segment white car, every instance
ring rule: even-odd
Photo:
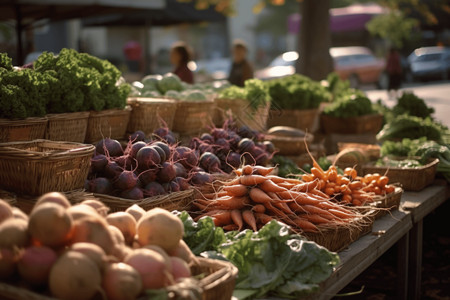
[[[424,47],[414,50],[407,58],[409,67],[407,73],[408,80],[412,80],[439,79],[447,80],[450,76],[450,48],[446,47]]]

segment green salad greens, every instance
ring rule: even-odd
[[[393,108],[394,115],[398,116],[404,114],[405,114],[422,118],[426,118],[431,117],[432,113],[434,113],[434,108],[428,107],[423,99],[418,97],[414,93],[410,92],[404,92],[397,100],[397,104]]]
[[[430,118],[423,119],[419,117],[406,115],[401,115],[384,125],[381,131],[377,134],[377,138],[379,141],[392,140],[406,138],[415,139],[425,137],[429,140],[442,141],[442,135],[447,129],[440,124],[434,121]]]
[[[375,164],[377,166],[389,167],[402,168],[417,168],[423,166],[418,160],[414,159],[405,159],[399,160],[391,158],[385,157],[377,160]]]
[[[184,223],[185,232],[184,239],[195,254],[211,258],[228,260],[239,269],[234,295],[239,299],[247,299],[261,297],[267,295],[288,298],[295,298],[313,293],[319,289],[319,284],[331,275],[335,266],[339,264],[340,260],[337,254],[329,251],[313,242],[307,241],[297,234],[292,234],[288,226],[273,220],[256,232],[246,230],[239,232],[233,231],[225,233],[220,227],[215,227],[213,220],[209,217],[201,218],[198,222],[194,222],[187,212],[183,212],[178,215]]]
[[[271,95],[270,97],[268,86],[262,81],[258,79],[249,79],[244,82],[244,87],[232,86],[227,87],[221,90],[218,95],[218,99],[243,99],[247,100],[250,108],[255,111],[260,107],[264,106],[271,101]]]
[[[344,95],[343,95],[331,104],[324,109],[324,114],[327,115],[340,118],[356,117],[366,115],[373,114],[376,112],[373,107],[371,101],[366,97],[362,91],[354,90]]]
[[[296,177],[292,175],[299,174],[300,170],[297,164],[291,159],[285,156],[279,155],[275,155],[272,159],[272,163],[277,166],[278,170],[278,176],[286,178],[289,177]]]

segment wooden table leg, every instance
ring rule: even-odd
[[[409,265],[408,288],[408,299],[415,300],[419,300],[421,293],[421,279],[422,257],[423,226],[423,221],[421,220],[414,224],[409,234]]]
[[[409,233],[406,233],[397,243],[397,276],[398,274],[397,283],[397,295],[398,299],[405,300],[407,299],[408,285],[408,273],[409,251]]]

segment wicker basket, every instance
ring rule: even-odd
[[[48,120],[45,136],[46,139],[56,141],[65,141],[83,143],[85,139],[89,116],[91,114],[88,112],[75,112],[73,113],[51,114],[46,116]]]
[[[198,284],[202,291],[202,300],[227,300],[231,299],[234,290],[236,278],[239,270],[231,263],[223,261],[197,257],[198,264],[191,265],[191,271],[194,276],[199,275],[204,276],[202,279],[198,280]],[[15,300],[19,299],[36,300],[57,300],[50,295],[48,291],[44,293],[38,293],[11,283],[0,282],[0,299],[5,300]],[[169,297],[168,299],[173,299]]]
[[[78,189],[83,187],[89,170],[91,156],[93,155],[95,148],[93,145],[88,145],[69,142],[58,142],[46,140],[35,140],[28,142],[13,142],[0,144],[0,186],[7,190],[20,194],[40,195],[48,192],[55,191],[63,192]]]
[[[437,168],[439,161],[438,159],[430,159],[428,164],[417,168],[400,168],[392,167],[376,166],[372,163],[365,164],[362,169],[364,175],[373,173],[386,174],[389,178],[390,182],[400,183],[405,191],[420,191],[433,182],[436,174]]]
[[[151,197],[145,198],[141,200],[134,200],[123,198],[107,195],[94,193],[93,195],[101,201],[110,208],[112,212],[117,211],[124,211],[133,204],[137,204],[145,210],[148,210],[157,207],[159,207],[170,211],[175,210],[183,211],[184,210],[189,210],[192,202],[194,198],[194,191],[191,189],[183,191],[170,193],[170,194]]]
[[[306,143],[308,146],[314,141],[314,135],[307,133],[305,137],[289,137],[285,136],[265,135],[265,140],[271,141],[274,145],[280,155],[295,156],[300,155],[308,151],[306,149]]]
[[[282,109],[278,110],[271,109],[269,115],[269,117],[267,122],[268,128],[276,126],[288,126],[300,129],[305,131],[312,132],[316,131],[315,125],[318,118],[319,113],[319,109],[292,110],[286,110]]]
[[[0,119],[0,142],[27,141],[38,139],[43,139],[45,136],[46,128],[48,120],[45,118],[26,118],[28,119],[18,120]]]
[[[127,132],[132,133],[140,130],[146,133],[147,135],[151,133],[156,129],[162,126],[161,119],[169,129],[172,129],[177,105],[177,101],[165,99],[141,98],[129,98],[128,103],[132,109],[127,129]]]
[[[313,241],[329,250],[334,252],[338,252],[348,247],[351,243],[355,241],[372,230],[374,219],[374,211],[370,211],[365,213],[363,217],[354,220],[347,225],[343,226],[341,225],[337,225],[331,229],[330,227],[320,228],[319,226],[320,232],[314,233],[302,233],[307,239]]]
[[[329,116],[322,113],[320,116],[320,125],[323,131],[328,134],[336,133],[339,134],[355,134],[372,133],[376,134],[381,130],[383,121],[383,116],[380,114],[374,114],[361,116],[357,117],[341,118]]]
[[[173,126],[173,130],[181,135],[196,135],[201,133],[205,131],[207,127],[212,121],[215,105],[215,101],[209,100],[211,101],[177,101],[177,106],[174,119]]]
[[[216,126],[222,127],[223,123],[231,116],[238,127],[245,125],[252,129],[257,130],[262,132],[267,129],[267,122],[269,117],[270,101],[264,106],[259,107],[256,111],[252,109],[249,105],[248,101],[243,99],[217,99],[217,98],[213,101],[216,103],[216,107],[214,115],[214,122]]]
[[[352,148],[354,149],[356,148],[361,150],[369,160],[376,160],[380,157],[380,153],[381,149],[379,145],[372,144],[356,143],[349,143],[339,142],[337,143],[339,152],[343,150],[348,148]]]
[[[373,203],[369,204],[372,205],[376,208],[375,213],[375,219],[377,219],[387,214],[390,210],[394,210],[399,208],[400,206],[401,198],[403,194],[403,190],[400,186],[396,186],[394,192],[391,193],[384,196],[379,199],[376,199]]]
[[[112,109],[100,111],[98,112],[94,111],[90,112],[86,134],[85,141],[87,143],[95,143],[105,137],[109,137],[113,139],[121,139],[125,137],[126,132],[128,124],[130,117],[131,109],[132,108],[128,107],[124,109]]]

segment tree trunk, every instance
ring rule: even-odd
[[[298,41],[299,60],[297,62],[297,73],[303,74],[315,80],[320,80],[325,79],[328,74],[333,71],[333,65],[329,50],[331,43],[330,19],[329,16],[330,0],[303,0],[300,5],[301,20]]]

